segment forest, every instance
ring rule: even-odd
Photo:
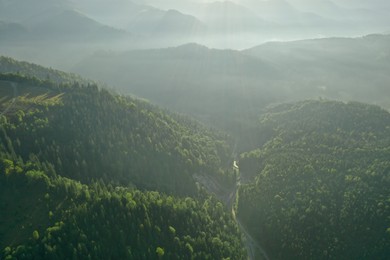
[[[13,105],[12,111],[8,111],[8,116],[2,115],[2,141],[8,150],[3,151],[25,160],[31,157],[50,162],[58,174],[85,182],[99,179],[127,186],[134,185],[141,188],[157,189],[172,193],[189,195],[195,193],[196,187],[191,175],[195,173],[203,175],[210,175],[227,183],[233,180],[232,173],[222,167],[228,165],[230,157],[227,136],[216,131],[212,131],[188,118],[177,115],[170,115],[148,103],[125,96],[113,95],[104,89],[100,89],[95,85],[81,86],[77,83],[68,85],[59,85],[52,82],[10,74],[2,74],[0,80],[15,82],[19,95]]]
[[[0,245],[2,249],[1,259],[245,259],[246,253],[241,244],[239,231],[228,212],[224,210],[222,204],[205,194],[196,198],[179,198],[152,191],[147,192],[123,187],[115,187],[102,181],[97,181],[87,185],[58,175],[48,176],[45,171],[45,167],[36,162],[31,161],[15,163],[2,154],[1,159],[0,191],[2,218],[0,228]]]
[[[271,259],[387,259],[390,253],[390,160],[390,113],[378,107],[355,102],[347,103],[328,101],[307,101],[293,104],[280,105],[271,109],[263,117],[259,126],[259,132],[267,133],[269,141],[254,151],[241,154],[240,163],[241,175],[253,181],[240,187],[237,206],[239,216],[264,247]]]
[[[71,74],[8,58],[2,58],[0,78],[0,208],[0,259],[268,259],[385,259],[390,253],[390,113],[378,106],[355,102],[342,102],[323,99],[302,101],[269,106],[246,126],[250,130],[250,136],[243,132],[240,140],[248,140],[249,146],[237,143],[237,137],[208,126],[188,116],[172,112],[135,97],[119,94],[93,81]],[[251,252],[252,243],[259,250]],[[233,168],[233,162],[239,166],[239,170]]]
[[[0,0],[0,260],[109,259],[152,260],[156,259],[265,260],[345,259],[380,260],[390,258],[390,0],[55,0]]]
[[[228,186],[233,184],[234,176],[230,168],[229,139],[227,135],[206,127],[187,117],[167,112],[141,100],[115,94],[91,84],[83,85],[77,82],[69,83],[67,74],[59,74],[58,83],[45,79],[8,73],[0,75],[2,100],[0,106],[2,113],[0,118],[1,134],[0,150],[1,192],[1,211],[7,213],[2,217],[0,227],[2,255],[6,259],[94,259],[98,258],[113,259],[184,259],[220,259],[225,258],[244,259],[246,254],[238,227],[224,205],[208,193],[193,178],[194,174],[208,177]]]

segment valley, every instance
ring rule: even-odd
[[[385,0],[262,0],[223,1],[207,0],[33,0],[0,0],[0,259],[200,259],[243,260],[298,259],[388,259],[390,255],[390,82],[390,6]]]

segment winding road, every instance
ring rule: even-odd
[[[265,251],[249,233],[245,227],[244,227],[239,219],[236,215],[234,208],[239,187],[241,184],[241,180],[239,170],[239,168],[236,161],[234,161],[233,164],[233,170],[237,172],[237,175],[236,184],[233,191],[230,195],[227,204],[231,209],[233,217],[245,237],[245,241],[244,242],[247,249],[248,257],[251,260],[255,260],[256,258],[256,252],[258,252],[262,255],[257,258],[258,259],[262,259],[269,260],[269,258],[266,253]]]

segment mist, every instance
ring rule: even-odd
[[[256,104],[246,108],[253,116],[271,103],[321,97],[348,101],[355,100],[390,107],[386,85],[389,80],[385,71],[389,67],[388,32],[390,23],[389,6],[386,1],[377,1],[283,0],[257,1],[252,0],[234,1],[155,1],[103,0],[57,1],[39,0],[32,3],[25,0],[8,1],[2,0],[0,4],[0,52],[4,55],[68,71],[101,81],[126,94],[134,94],[163,106],[225,127],[234,125],[223,114],[232,99],[244,107],[248,104]],[[220,93],[225,93],[226,100],[217,101]],[[199,89],[203,89],[198,98],[191,98]]]
[[[389,255],[390,177],[390,5],[388,0],[237,0],[225,1],[201,0],[0,0],[0,210],[0,259],[364,259],[387,259]]]

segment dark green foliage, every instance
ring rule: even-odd
[[[88,186],[72,180],[61,177],[48,177],[39,168],[37,163],[28,162],[24,165],[19,162],[16,166],[22,169],[19,173],[12,171],[6,175],[4,171],[0,171],[0,197],[2,213],[0,232],[1,259],[155,259],[159,257],[163,259],[220,259],[230,257],[234,259],[245,259],[246,252],[242,247],[238,230],[229,213],[220,209],[217,202],[211,198],[196,200],[189,198],[179,199],[156,192],[144,192],[106,185],[102,182],[95,182]]]
[[[221,182],[233,182],[233,175],[224,169],[230,160],[225,135],[212,131],[187,118],[177,115],[171,115],[145,102],[131,98],[112,94],[93,85],[81,86],[77,83],[59,85],[50,81],[13,74],[0,74],[0,91],[4,98],[0,99],[0,259],[221,259],[226,258],[245,259],[246,253],[241,244],[239,231],[229,211],[197,186],[192,174],[206,175]]]
[[[239,216],[265,248],[272,259],[387,259],[390,253],[390,235],[387,231],[390,226],[390,113],[377,107],[356,103],[310,101],[276,107],[262,120],[261,129],[274,129],[268,132],[270,140],[258,151],[244,155],[240,163],[242,168],[252,169],[257,166],[257,174],[254,184],[244,185],[240,190],[238,209]],[[257,156],[257,164],[253,161]]]
[[[9,74],[1,75],[0,79],[15,82],[19,93],[27,92],[26,96],[19,96],[9,113],[2,119],[0,136],[4,151],[19,156],[24,160],[35,157],[41,161],[51,163],[58,174],[85,182],[98,179],[123,185],[134,184],[140,188],[153,189],[178,194],[194,194],[196,189],[192,174],[206,174],[227,182],[232,178],[221,169],[221,165],[227,165],[229,158],[228,147],[225,141],[226,137],[208,130],[192,121],[177,116],[173,117],[147,103],[127,97],[113,95],[92,85],[81,87],[77,84],[69,85],[58,85],[45,81]]]

